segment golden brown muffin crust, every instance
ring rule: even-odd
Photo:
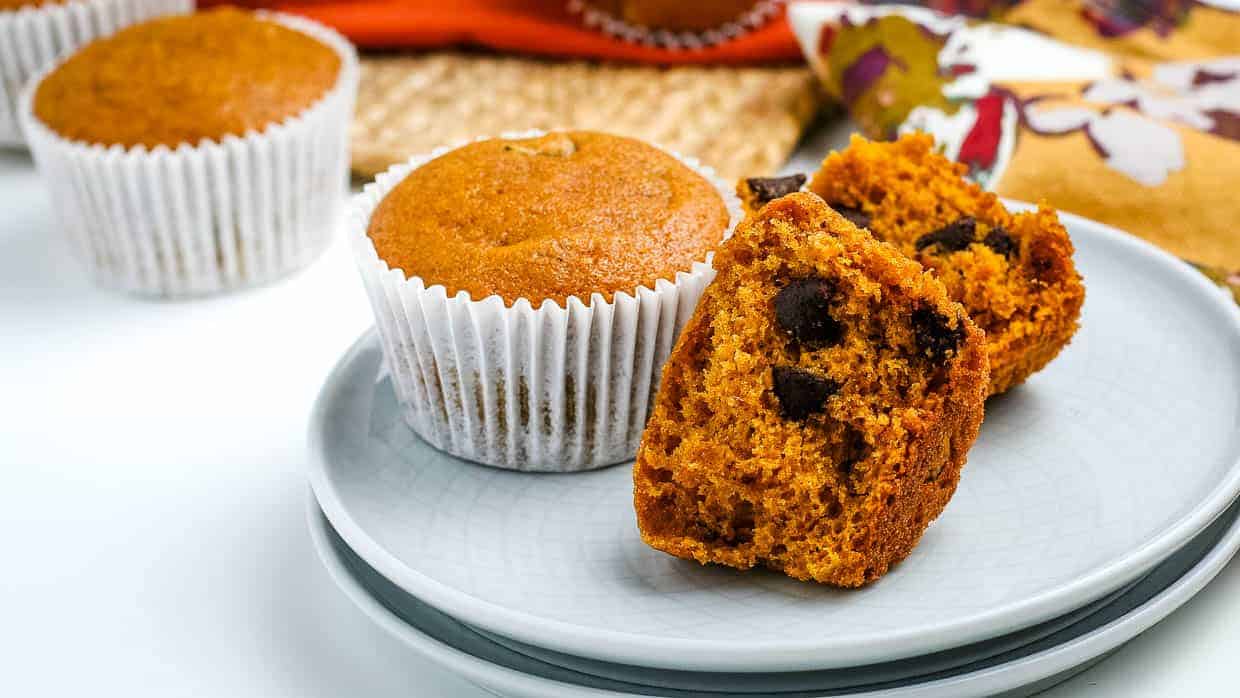
[[[757,0],[587,0],[588,4],[596,7],[615,17],[633,25],[675,31],[703,31],[717,28],[737,20],[757,4]]]
[[[743,568],[764,565],[797,578],[853,587],[875,580],[911,551],[929,523],[940,513],[955,490],[966,453],[979,432],[988,377],[983,334],[923,267],[853,226],[813,194],[795,193],[776,200],[744,222],[715,258],[718,274],[683,332],[664,370],[662,384],[634,466],[635,509],[643,538],[650,546],[681,557]],[[788,374],[818,377],[798,385],[780,381]],[[805,403],[814,388],[824,391]]]
[[[638,286],[651,287],[704,259],[726,232],[729,216],[722,197],[710,182],[670,155],[637,140],[593,132],[563,132],[522,140],[491,139],[466,145],[418,167],[384,197],[373,214],[367,231],[381,259],[430,285],[443,284],[450,295],[466,290],[475,301],[497,293],[508,305],[523,297],[537,307],[546,298],[562,305],[574,295],[588,305],[591,293],[633,292]]]
[[[91,143],[174,147],[265,128],[302,112],[327,93],[335,83],[341,68],[341,59],[334,49],[303,33],[237,9],[221,8],[195,14],[160,18],[135,25],[84,47],[42,81],[34,97],[34,112],[41,122],[63,137]]]

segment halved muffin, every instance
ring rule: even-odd
[[[979,430],[988,380],[984,336],[935,278],[891,246],[874,240],[812,194],[796,193],[774,201],[744,222],[716,256],[717,278],[708,288],[673,351],[634,466],[635,506],[643,539],[653,547],[683,558],[744,568],[765,565],[796,578],[852,587],[877,579],[909,553],[954,492],[965,457]]]
[[[1054,210],[1044,205],[1035,212],[1010,213],[996,195],[963,178],[968,168],[937,153],[931,135],[909,134],[893,142],[874,142],[855,136],[847,149],[829,154],[807,187],[848,218],[933,271],[946,288],[950,297],[963,305],[973,321],[985,332],[991,375],[990,394],[1001,393],[1018,384],[1049,363],[1068,344],[1076,330],[1086,291],[1073,263],[1073,244]]]

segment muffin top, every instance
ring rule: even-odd
[[[537,307],[546,298],[562,305],[573,295],[588,304],[591,293],[613,294],[667,279],[701,261],[723,237],[730,217],[722,197],[710,182],[667,153],[633,139],[592,132],[558,132],[536,138],[516,140],[490,139],[458,148],[415,169],[380,201],[367,229],[379,255],[389,266],[422,278],[427,285],[443,284],[451,296],[464,289],[475,301],[497,293],[508,305],[523,297]]]
[[[41,122],[63,137],[92,143],[173,147],[258,130],[297,114],[322,97],[335,84],[342,62],[335,50],[308,35],[241,10],[222,8],[195,14],[164,17],[125,28],[110,37],[91,42],[48,75],[37,88],[33,110]]]

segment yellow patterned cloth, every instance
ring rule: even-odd
[[[868,136],[882,138],[917,129],[932,132],[946,153],[970,166],[971,177],[1004,196],[1045,202],[1139,235],[1195,264],[1240,296],[1240,141],[1240,4],[1224,0],[1190,2],[1026,0],[1019,2],[932,2],[934,10],[904,5],[811,4],[792,10],[791,21],[810,63],[830,94],[844,104]]]

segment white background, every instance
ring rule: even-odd
[[[370,323],[368,306],[342,240],[308,271],[272,286],[214,298],[176,302],[141,300],[95,289],[82,277],[62,240],[47,197],[26,154],[0,151],[0,473],[0,696],[485,696],[483,692],[412,654],[371,624],[337,592],[312,551],[305,526],[304,436],[312,399],[334,361]],[[1233,563],[1200,596],[1107,661],[1044,695],[1136,697],[1237,695],[1240,678],[1240,563]]]

